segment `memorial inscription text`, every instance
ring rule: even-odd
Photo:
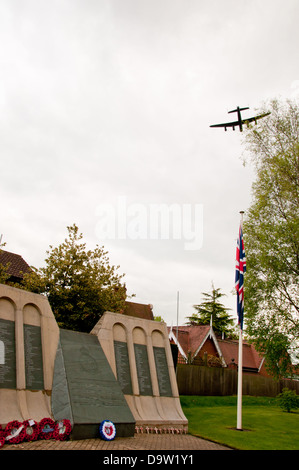
[[[15,322],[8,320],[0,319],[0,338],[1,346],[0,369],[0,388],[16,389],[16,363],[15,340]]]
[[[24,324],[24,336],[25,358],[25,367],[26,385],[26,389],[37,390],[41,390],[44,388],[43,373],[42,347],[41,340],[41,328],[37,326],[26,324]]]
[[[128,343],[120,341],[114,341],[114,345],[116,365],[117,377],[119,383],[121,387],[123,393],[131,395],[133,394],[132,387],[130,369],[127,344]]]
[[[138,378],[139,390],[140,395],[149,396],[153,395],[151,379],[148,358],[147,349],[146,345],[138,344],[134,344],[135,357],[136,361],[137,373]]]

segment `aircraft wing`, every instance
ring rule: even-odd
[[[226,127],[224,128],[231,127],[235,127],[239,125],[239,121],[233,121],[235,122],[230,122],[219,124],[210,125],[210,127]]]
[[[267,113],[266,113],[253,117],[242,120],[243,125],[244,124],[247,124],[248,127],[249,123],[254,122],[256,123],[257,120],[269,115],[270,114],[272,113],[269,112]]]
[[[242,129],[242,124],[247,124],[248,127],[250,122],[255,122],[255,124],[257,120],[269,115],[270,114],[272,113],[268,112],[254,117],[244,119],[243,118],[241,122],[237,121],[224,123],[211,125],[209,126],[213,128],[218,128],[220,127],[225,128],[226,131],[228,127],[232,127],[234,129],[238,126],[239,126],[241,131]]]

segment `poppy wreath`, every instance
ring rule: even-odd
[[[5,433],[2,429],[1,424],[0,426],[0,448],[4,446],[3,445],[5,444]]]
[[[25,435],[24,440],[27,441],[33,441],[38,439],[40,431],[40,429],[39,425],[36,421],[32,420],[25,420],[23,423],[23,424],[25,428]]]
[[[109,441],[114,439],[116,435],[116,428],[114,424],[110,421],[105,420],[103,421],[102,421],[99,427],[99,430],[101,438],[105,440]]]
[[[55,421],[50,418],[43,418],[39,423],[39,430],[40,428],[39,438],[47,440],[53,438],[54,431],[55,427]]]
[[[10,444],[17,444],[23,441],[25,436],[25,428],[22,422],[16,421],[18,420],[13,420],[6,425],[5,432],[6,435],[5,440]]]
[[[67,439],[69,436],[71,432],[71,424],[70,420],[66,419],[64,419],[57,422],[56,422],[54,431],[53,436],[54,439],[62,441]]]

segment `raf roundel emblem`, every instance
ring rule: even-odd
[[[110,421],[105,420],[103,421],[102,421],[99,427],[99,430],[101,438],[105,440],[109,441],[114,439],[116,435],[116,428],[114,424]]]

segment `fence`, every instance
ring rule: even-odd
[[[237,395],[237,386],[238,374],[236,370],[224,368],[205,367],[192,365],[183,365],[177,364],[177,382],[180,395],[201,395],[214,396]],[[242,373],[243,395],[260,396],[277,396],[285,386],[294,390],[299,394],[299,381],[286,379],[280,380],[275,380],[271,378],[255,375],[246,374]]]

